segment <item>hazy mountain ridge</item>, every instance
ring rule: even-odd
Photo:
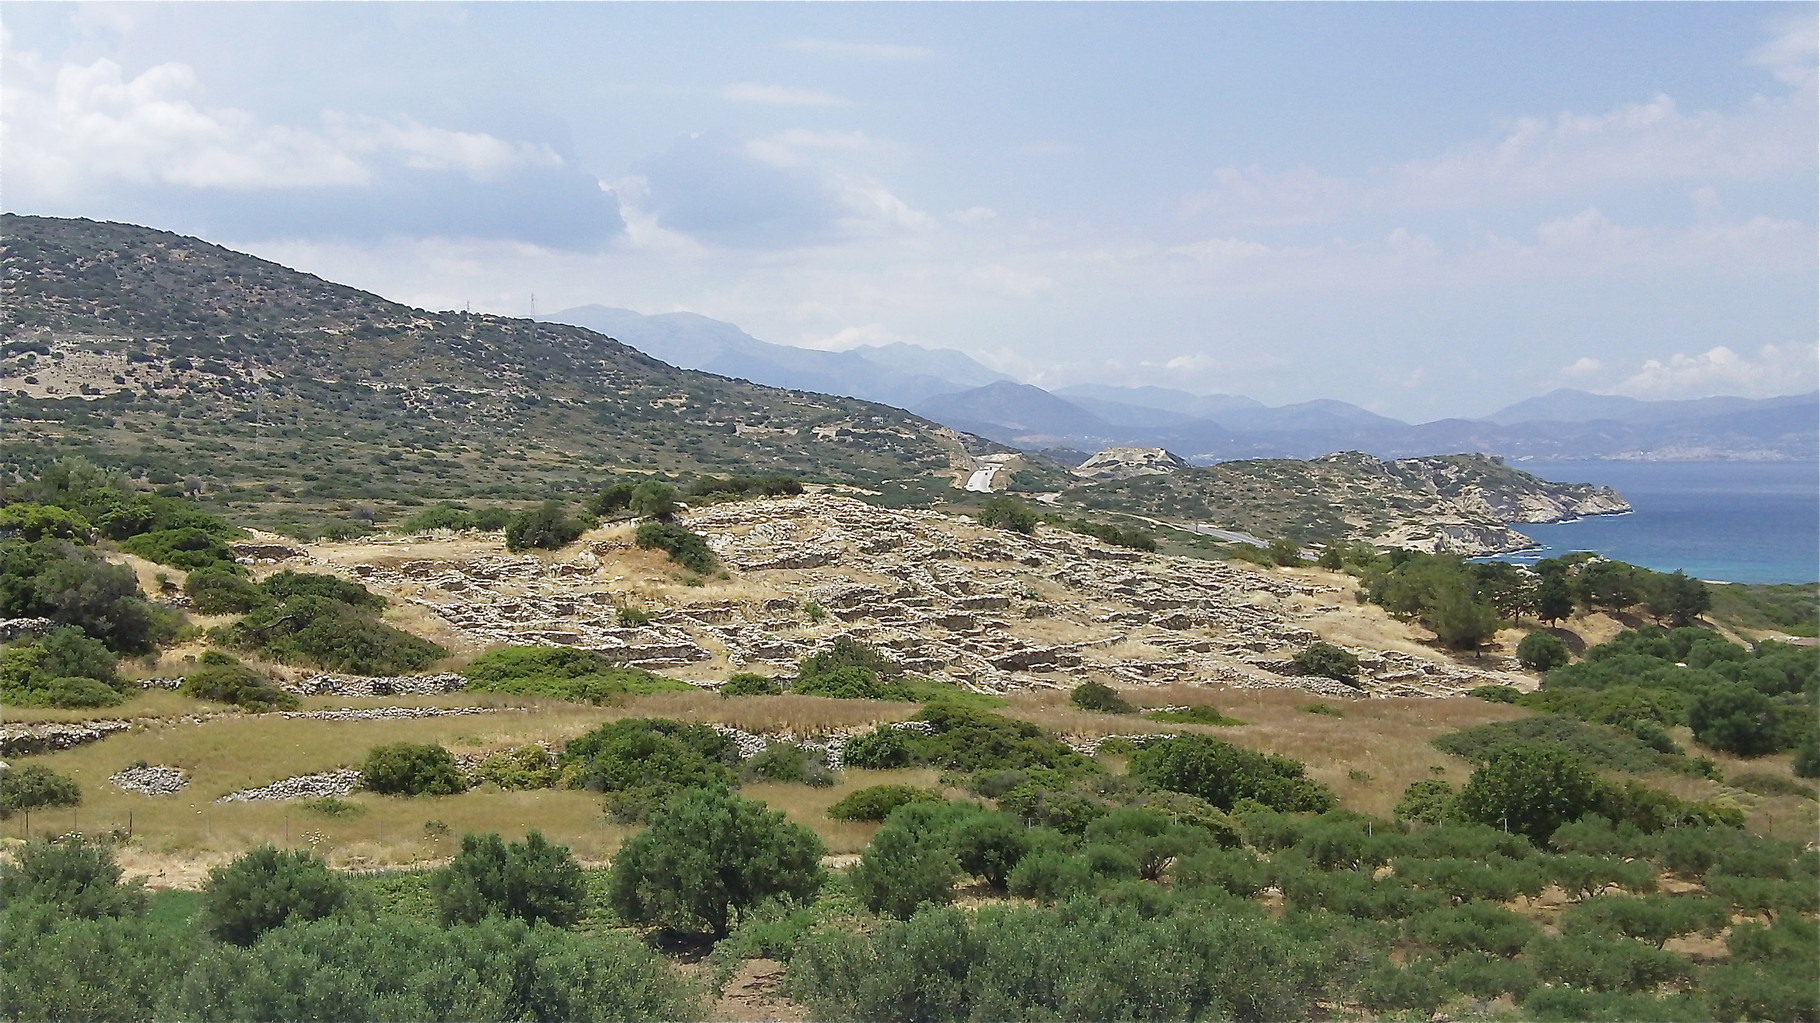
[[[771,386],[856,397],[905,408],[935,395],[965,390],[1008,378],[981,365],[958,351],[927,349],[903,343],[861,347],[839,352],[794,347],[757,340],[735,325],[692,313],[642,314],[625,309],[588,304],[543,317],[546,321],[571,324],[595,330],[674,366],[705,371]]]
[[[1230,409],[1192,418],[1179,411],[1191,395],[1159,389],[1092,387],[1049,396],[1067,404],[1047,402],[1026,390],[997,410],[993,401],[1010,393],[984,389],[933,398],[915,407],[928,417],[1014,446],[1096,448],[1111,446],[1164,447],[1198,464],[1257,457],[1314,458],[1337,451],[1361,450],[1383,458],[1411,457],[1441,450],[1473,450],[1511,458],[1663,460],[1803,460],[1820,455],[1820,393],[1760,399],[1719,398],[1659,403],[1605,396],[1535,399],[1493,414],[1501,419],[1554,410],[1592,418],[1553,420],[1521,418],[1516,421],[1450,419],[1410,425],[1343,402],[1322,399],[1277,407],[1235,405],[1230,396],[1213,396]],[[1119,393],[1151,405],[1115,403],[1105,395]],[[1030,413],[1040,402],[1045,410],[1037,429]],[[1131,411],[1148,407],[1158,418],[1147,420]],[[1066,404],[1079,410],[1071,419]]]

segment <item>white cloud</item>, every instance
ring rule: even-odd
[[[790,41],[782,44],[785,48],[816,56],[838,59],[886,62],[899,62],[923,60],[933,56],[933,51],[923,46],[885,43],[858,43],[816,38],[804,38]]]
[[[1560,371],[1561,376],[1571,378],[1585,378],[1597,375],[1604,369],[1604,365],[1599,359],[1587,356],[1579,358]]]
[[[824,92],[787,86],[753,83],[729,84],[721,89],[721,96],[725,99],[736,102],[758,104],[804,106],[850,106],[850,101]]]
[[[1613,392],[1646,399],[1692,398],[1721,394],[1760,397],[1803,391],[1814,387],[1818,371],[1816,345],[1762,345],[1754,355],[1742,354],[1724,344],[1695,355],[1676,353],[1665,360],[1653,359],[1646,361],[1640,370],[1614,387]]]
[[[118,180],[136,184],[251,191],[255,190],[359,187],[373,183],[378,165],[393,162],[414,170],[455,171],[484,182],[516,169],[561,167],[563,161],[547,146],[502,140],[486,134],[451,131],[414,122],[325,112],[319,126],[303,127],[266,123],[244,109],[206,104],[195,72],[185,63],[165,63],[128,77],[120,65],[105,58],[86,65],[66,64],[53,70],[30,55],[7,53],[10,73],[2,101],[8,184],[14,198],[32,202],[74,194],[97,181]]]
[[[1816,86],[1819,43],[1813,18],[1809,15],[1787,19],[1778,26],[1774,37],[1752,52],[1751,61],[1754,65],[1766,68],[1782,82],[1812,91]]]

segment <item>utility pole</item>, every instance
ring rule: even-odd
[[[533,292],[530,297],[530,318],[535,319],[536,313],[536,308],[535,295]]]

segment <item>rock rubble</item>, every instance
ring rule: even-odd
[[[165,766],[131,766],[109,777],[110,782],[123,791],[152,796],[176,794],[188,785],[188,774],[180,768]]]

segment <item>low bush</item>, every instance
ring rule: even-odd
[[[826,848],[811,829],[787,821],[782,814],[718,788],[685,790],[667,804],[652,826],[629,839],[615,857],[608,883],[610,905],[625,920],[673,932],[707,934],[723,938],[742,914],[770,900],[808,900],[822,885],[825,875],[819,861]]]
[[[211,631],[226,646],[258,654],[286,663],[302,663],[354,674],[389,675],[420,671],[449,653],[440,645],[402,631],[378,620],[371,610],[329,597],[310,594],[289,597],[255,609],[235,624]]]
[[[190,598],[192,609],[201,614],[236,614],[250,611],[262,601],[262,592],[244,572],[220,566],[212,566],[191,571],[184,583],[184,592]]]
[[[1520,641],[1516,650],[1516,658],[1522,666],[1535,672],[1546,673],[1571,661],[1571,655],[1564,641],[1553,633],[1537,630],[1529,633]]]
[[[695,691],[693,686],[640,669],[614,665],[599,653],[568,647],[512,646],[483,653],[462,670],[470,690],[505,694],[545,696],[569,701],[602,704],[623,696],[668,692]]]
[[[90,920],[144,915],[147,902],[142,878],[122,885],[122,872],[109,847],[86,843],[80,836],[68,835],[53,840],[32,840],[16,848],[9,859],[0,861],[0,905],[26,900],[37,900],[57,906],[68,917]]]
[[[900,806],[915,802],[940,802],[944,799],[939,793],[902,784],[885,784],[855,790],[828,807],[827,814],[832,819],[850,821],[881,822]]]
[[[1303,764],[1287,758],[1260,754],[1200,734],[1175,736],[1150,742],[1131,756],[1130,776],[1145,784],[1198,796],[1222,810],[1229,810],[1241,799],[1251,799],[1267,807],[1290,811],[1323,811],[1335,805],[1334,795],[1325,787],[1305,777]]]
[[[505,524],[505,544],[508,551],[517,552],[532,549],[558,549],[576,541],[589,527],[591,523],[570,514],[562,502],[550,500],[535,508],[519,512]]]
[[[448,866],[434,873],[431,884],[443,924],[473,924],[490,915],[518,919],[530,924],[545,923],[558,927],[567,927],[581,920],[587,890],[582,871],[565,846],[551,845],[537,829],[530,830],[523,842],[505,843],[499,834],[463,834],[459,851]]]
[[[362,785],[372,791],[387,795],[412,796],[456,794],[466,789],[466,783],[451,753],[438,744],[395,743],[373,747],[361,765]]]
[[[102,642],[86,635],[81,629],[66,624],[39,638],[17,641],[0,648],[0,703],[17,706],[94,707],[118,705],[124,698],[123,685],[117,673],[117,658]]]
[[[1358,681],[1360,668],[1357,656],[1340,647],[1317,640],[1294,656],[1293,661],[1305,675],[1324,677],[1356,685]]]
[[[718,690],[719,694],[726,697],[739,696],[776,695],[783,691],[781,686],[774,680],[766,676],[751,672],[734,672]]]
[[[184,527],[144,533],[130,537],[121,543],[122,549],[151,561],[185,570],[235,566],[235,556],[231,548],[217,535],[201,528]]]
[[[299,701],[295,695],[277,687],[270,679],[227,654],[214,650],[204,652],[196,670],[184,676],[178,691],[194,698],[224,703],[255,713],[296,708]]]
[[[559,776],[554,757],[542,747],[535,744],[527,744],[517,748],[493,753],[482,760],[476,771],[482,781],[491,783],[505,790],[525,790],[547,788],[555,784]]]
[[[200,922],[206,931],[221,941],[242,946],[252,945],[261,935],[288,923],[323,919],[348,904],[351,895],[346,881],[329,870],[324,862],[305,851],[282,851],[268,845],[249,851],[228,864],[211,870],[205,887]]]
[[[905,729],[882,725],[868,732],[850,738],[843,747],[842,761],[846,766],[864,769],[885,770],[907,767],[912,763],[913,755]]]
[[[750,778],[777,782],[805,784],[814,787],[827,787],[834,783],[834,773],[828,766],[826,756],[822,751],[787,742],[769,741],[764,749],[744,762],[743,773]]]
[[[1131,714],[1137,711],[1137,707],[1108,685],[1091,680],[1082,683],[1071,691],[1069,698],[1071,704],[1081,709],[1100,713],[1119,714]]]
[[[635,542],[640,548],[664,550],[673,562],[687,570],[701,576],[711,576],[720,570],[719,559],[708,546],[704,538],[683,526],[668,521],[652,520],[640,525],[635,534]]]
[[[984,527],[1004,529],[1028,535],[1034,533],[1039,521],[1037,515],[1023,500],[1007,495],[1000,495],[990,499],[976,517],[978,521]]]
[[[567,743],[558,759],[563,785],[608,793],[608,813],[623,821],[646,820],[684,788],[732,784],[739,754],[733,739],[708,727],[665,719],[626,719],[605,724]]]

